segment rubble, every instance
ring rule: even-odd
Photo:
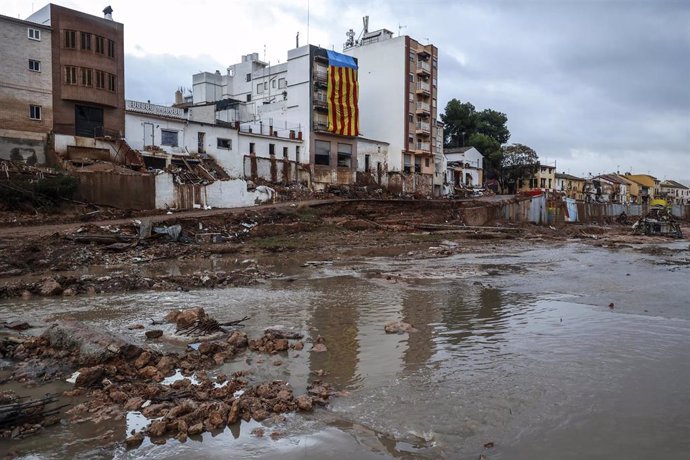
[[[418,332],[411,324],[401,321],[390,321],[384,325],[384,329],[387,334],[395,334],[395,333],[399,334],[413,332]]]

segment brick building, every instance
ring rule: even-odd
[[[103,18],[52,4],[48,4],[30,16],[27,20],[45,26],[52,27],[52,55],[53,131],[57,134],[72,136],[99,137],[106,135],[117,137],[124,135],[125,115],[124,84],[124,25],[112,20],[112,8],[106,7]]]
[[[51,66],[51,27],[0,15],[0,158],[5,159],[23,160],[31,164],[45,162],[45,149],[47,133],[52,129],[53,121],[52,81]]]

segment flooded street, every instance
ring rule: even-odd
[[[310,414],[290,413],[284,423],[245,421],[219,432],[190,437],[185,444],[170,438],[165,445],[153,445],[148,438],[139,449],[127,451],[122,442],[128,433],[149,423],[133,411],[124,420],[51,427],[45,434],[18,441],[0,440],[0,453],[14,452],[27,458],[278,458],[422,458],[477,459],[482,452],[489,459],[579,459],[583,458],[686,459],[690,448],[690,247],[687,241],[646,246],[609,248],[570,242],[541,245],[522,242],[488,243],[483,251],[439,257],[430,249],[376,257],[355,256],[308,265],[284,255],[273,259],[272,270],[285,276],[254,286],[184,292],[143,292],[127,294],[1,301],[0,308],[4,320],[47,321],[69,316],[117,333],[133,343],[144,344],[142,331],[131,331],[126,326],[161,318],[168,310],[199,306],[221,322],[251,316],[244,331],[252,338],[275,325],[304,332],[308,343],[321,334],[329,349],[324,353],[310,352],[312,346],[268,356],[246,351],[212,373],[252,370],[249,381],[287,380],[299,394],[315,375],[343,393]],[[72,388],[68,382],[27,389],[14,382],[3,386],[25,394],[39,395]],[[410,322],[418,332],[386,335],[382,325],[394,319]],[[276,439],[251,435],[253,428],[285,432]],[[0,363],[0,376],[5,376],[9,362]],[[166,270],[180,271],[173,262]],[[160,342],[152,347],[173,348]]]

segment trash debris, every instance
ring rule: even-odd
[[[667,206],[661,205],[654,205],[649,208],[649,211],[632,226],[634,234],[668,236],[676,238],[682,238],[683,236],[679,223],[677,222]]]
[[[402,321],[392,321],[384,324],[384,329],[387,334],[396,334],[394,333],[400,334],[404,333],[417,332],[413,325]]]
[[[178,225],[168,226],[154,227],[153,230],[154,233],[167,235],[170,241],[178,241],[179,238],[182,231],[181,225],[177,224]]]

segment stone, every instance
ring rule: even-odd
[[[255,427],[257,428],[252,429],[251,434],[256,437],[263,437],[265,433],[265,431],[264,429],[260,427]]]
[[[397,333],[399,334],[413,332],[418,332],[411,324],[401,321],[392,321],[384,324],[384,329],[387,334],[392,334]]]
[[[132,324],[127,327],[130,330],[138,330],[143,329],[146,327],[142,324],[135,323],[137,324]]]
[[[126,441],[126,447],[129,449],[133,449],[139,447],[143,442],[145,438],[144,435],[140,432],[138,432],[133,435],[127,438]]]
[[[164,320],[165,321],[169,323],[175,323],[177,319],[181,312],[180,310],[172,310],[165,315]]]
[[[134,364],[137,369],[140,369],[148,365],[151,360],[152,356],[150,352],[146,351],[145,351],[140,354],[138,358],[136,359]]]
[[[139,371],[139,376],[143,378],[155,380],[153,381],[159,381],[163,379],[157,368],[153,366],[147,366]]]
[[[152,422],[148,429],[149,436],[154,437],[159,437],[164,435],[167,429],[166,421],[159,420],[161,421],[156,421]]]
[[[235,399],[237,400],[234,400],[228,414],[228,418],[227,423],[228,425],[232,425],[236,423],[239,419],[240,402],[239,399]]]
[[[71,288],[66,288],[62,293],[63,296],[68,297],[75,296],[76,294],[76,292]]]
[[[326,352],[327,350],[327,348],[325,344],[321,343],[315,343],[312,349],[313,352]]]
[[[162,337],[163,333],[163,331],[161,330],[149,330],[151,331],[146,331],[145,334],[147,339],[156,339]]]
[[[304,348],[304,344],[302,341],[298,341],[292,345],[292,348],[296,351],[300,351]]]
[[[112,401],[116,403],[121,404],[128,400],[127,396],[124,392],[120,391],[111,391],[109,395]]]
[[[225,426],[226,423],[222,415],[219,411],[212,411],[209,415],[209,420],[208,418],[209,424],[210,426],[215,429]]]
[[[276,352],[285,351],[289,348],[289,344],[287,339],[276,339],[274,342],[274,349]]]
[[[103,366],[93,366],[95,367],[84,368],[80,369],[77,377],[75,381],[75,387],[90,387],[100,383],[105,375],[105,371]]]
[[[296,403],[299,410],[309,412],[313,410],[313,407],[312,398],[307,395],[299,395],[295,400]]]
[[[135,397],[128,399],[124,406],[124,410],[127,411],[134,411],[139,410],[144,402],[144,399],[141,397]]]
[[[40,289],[40,294],[44,296],[50,296],[59,295],[63,290],[62,286],[53,278],[47,278],[42,282]]]
[[[26,290],[23,290],[21,294],[21,298],[24,300],[28,300],[32,298],[33,296],[30,291]]]
[[[206,318],[206,315],[204,311],[201,307],[194,308],[182,311],[176,318],[175,322],[178,329],[186,328],[194,324],[198,320]]]
[[[248,345],[248,338],[246,333],[239,331],[234,331],[227,340],[227,343],[238,349],[246,348]]]
[[[187,434],[190,436],[192,436],[200,434],[204,431],[203,425],[204,424],[200,422],[196,424],[189,427]]]
[[[173,371],[177,364],[175,359],[169,356],[163,356],[161,358],[156,366],[159,372],[164,375],[168,375]]]
[[[179,433],[182,433],[187,434],[189,428],[186,421],[181,419],[177,421],[177,429]]]

